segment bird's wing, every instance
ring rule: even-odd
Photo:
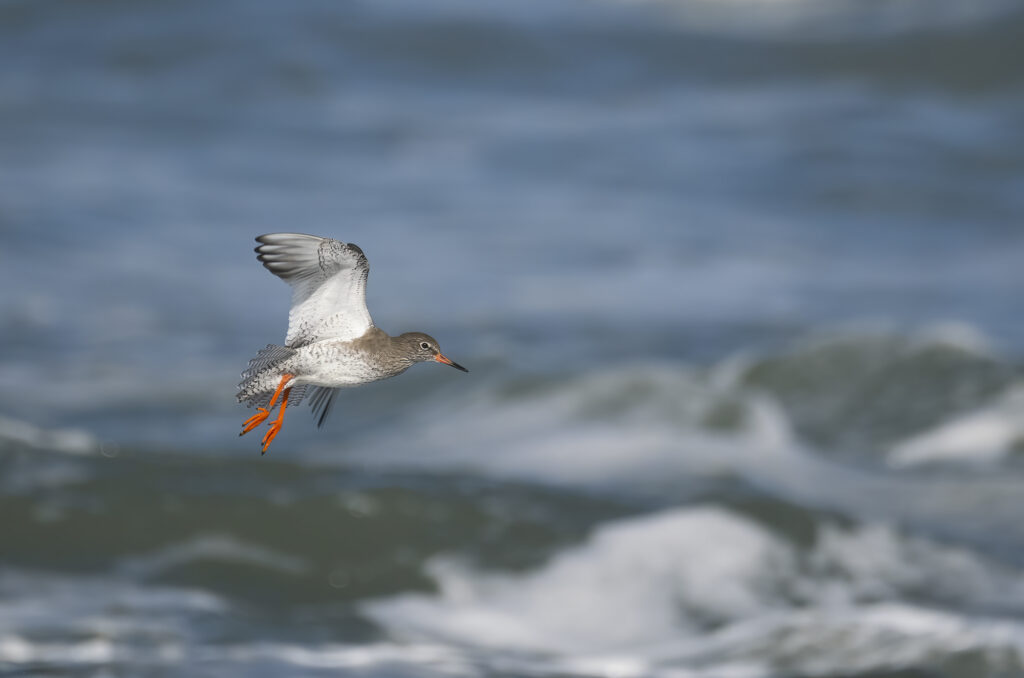
[[[365,302],[365,290],[369,267],[368,260],[358,246],[327,238],[295,233],[264,234],[255,239],[261,244],[256,248],[259,259],[267,269],[291,285],[293,294],[285,346],[295,348],[326,339],[350,341],[363,335],[373,324]]]

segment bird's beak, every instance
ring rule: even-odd
[[[468,372],[469,370],[462,366],[454,362],[440,353],[435,355],[434,360],[440,363],[446,364],[464,372]]]

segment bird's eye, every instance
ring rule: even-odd
[[[430,347],[430,345],[426,342],[421,342],[420,347],[423,349],[429,349]]]

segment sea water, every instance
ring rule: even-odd
[[[1020,302],[1024,276],[1024,13],[1014,1],[668,0],[658,2],[154,2],[3,2],[0,14],[0,675],[239,676],[963,677],[1024,675],[1024,325]],[[263,458],[255,434],[236,436],[248,412],[233,401],[239,372],[260,347],[284,340],[290,292],[254,260],[255,235],[275,231],[313,232],[357,243],[370,257],[369,310],[387,332],[428,331],[469,373],[423,364],[396,379],[340,394],[332,418],[318,431],[305,406],[289,411],[283,431]]]

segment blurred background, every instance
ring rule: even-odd
[[[0,674],[24,676],[469,676],[969,678],[1024,675],[1024,224],[1024,8],[1013,0],[526,0],[510,3],[451,0],[92,2],[0,2]],[[296,230],[358,243],[372,262],[367,301],[377,324],[391,333],[425,330],[472,373],[421,364],[397,379],[342,393],[329,423],[318,432],[306,407],[294,410],[267,456],[259,457],[259,433],[236,437],[248,411],[233,400],[239,372],[261,346],[283,341],[290,291],[255,261],[254,236]]]

